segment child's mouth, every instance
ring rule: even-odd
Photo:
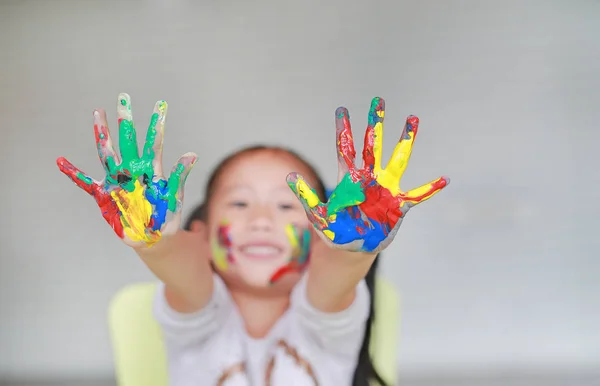
[[[246,245],[239,248],[240,252],[245,256],[252,259],[271,259],[280,257],[283,251],[280,247],[273,245]]]

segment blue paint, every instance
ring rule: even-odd
[[[299,264],[304,264],[308,259],[310,248],[311,234],[309,230],[308,229],[304,229],[302,238],[301,243],[302,241],[301,254],[299,258],[298,261]]]
[[[155,231],[160,230],[166,219],[168,207],[168,189],[166,180],[160,179],[162,180],[147,182],[147,188],[145,192],[145,196],[149,203],[155,207],[151,218],[154,220],[152,230]]]
[[[387,225],[371,220],[369,227],[362,225],[363,221],[360,217],[358,207],[355,206],[337,213],[335,222],[331,222],[326,229],[332,231],[334,235],[333,243],[341,245],[349,243],[358,240],[364,241],[361,251],[366,252],[373,252],[387,236],[390,230]]]
[[[409,133],[411,133],[415,130],[414,129],[411,123],[408,122],[409,119],[413,117],[412,115],[408,117],[406,125],[406,129],[403,134],[402,139],[410,140],[410,136]]]

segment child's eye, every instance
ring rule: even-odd
[[[290,204],[279,204],[279,208],[283,210],[287,210],[294,209],[294,205]]]
[[[247,207],[249,205],[245,202],[241,201],[234,201],[229,204],[229,205],[234,207],[243,208]]]

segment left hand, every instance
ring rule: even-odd
[[[401,224],[403,218],[411,207],[430,198],[449,184],[450,180],[444,176],[415,189],[405,192],[400,189],[400,181],[407,166],[418,129],[419,119],[415,116],[409,116],[400,139],[395,148],[389,163],[385,168],[381,166],[383,121],[385,108],[383,99],[377,97],[372,100],[366,132],[363,153],[363,167],[359,169],[354,165],[356,155],[347,108],[340,107],[336,111],[336,127],[338,162],[338,184],[326,204],[322,203],[316,193],[302,176],[296,173],[290,173],[287,178],[288,184],[302,203],[310,220],[320,236],[332,247],[352,251],[376,253],[384,249],[391,243]]]

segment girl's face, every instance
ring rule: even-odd
[[[221,276],[227,281],[257,288],[269,286],[273,284],[283,282],[286,288],[297,282],[308,258],[311,235],[310,225],[302,205],[297,199],[287,184],[286,177],[291,171],[298,171],[308,178],[312,175],[309,169],[292,156],[285,153],[267,150],[243,155],[233,161],[217,179],[208,214],[208,228],[214,265]]]

